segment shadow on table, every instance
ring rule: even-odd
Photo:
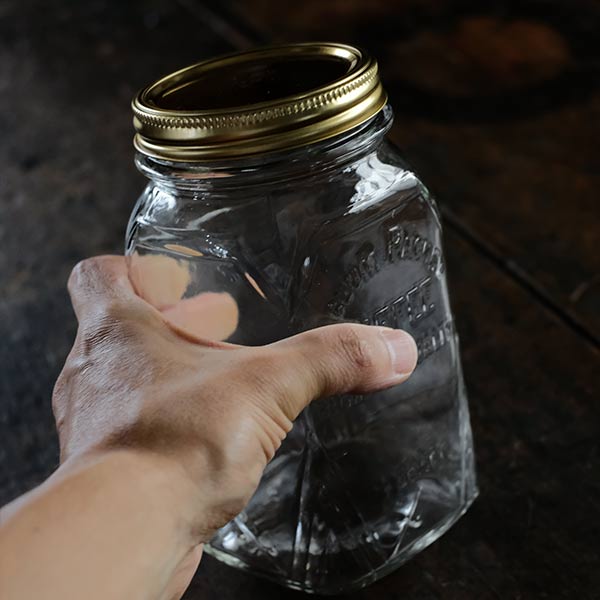
[[[410,597],[414,597],[416,580],[420,579],[421,569],[413,563],[406,564],[401,569],[364,589],[352,593],[333,596],[322,596],[293,591],[245,572],[226,566],[206,554],[198,571],[183,600],[289,600],[334,598],[340,600],[381,600],[398,597],[406,592],[411,592]],[[432,600],[437,597],[429,590],[421,589],[418,595],[420,600]]]
[[[527,553],[539,545],[529,527],[529,540],[518,537],[523,530],[523,519],[527,518],[527,504],[522,497],[516,497],[511,519],[499,519],[494,501],[498,495],[504,504],[508,503],[501,493],[493,495],[483,493],[484,499],[475,503],[466,516],[438,541],[392,573],[364,589],[337,596],[320,596],[294,591],[222,564],[208,554],[203,557],[200,567],[183,600],[300,600],[321,599],[350,600],[489,600],[507,599],[536,600],[541,597],[537,585],[523,585],[522,578],[526,575],[537,577],[547,564],[537,564]],[[514,539],[521,539],[522,543],[515,547]],[[583,594],[580,598],[592,598],[597,596]],[[497,523],[496,528],[484,524]],[[523,503],[522,512],[517,506]]]

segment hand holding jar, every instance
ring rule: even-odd
[[[0,514],[0,579],[3,598],[153,598],[171,600],[182,595],[200,560],[203,543],[241,511],[256,488],[265,465],[271,459],[302,409],[314,398],[348,391],[367,392],[403,382],[417,364],[414,340],[402,331],[359,325],[338,325],[308,332],[268,346],[251,348],[215,341],[215,332],[229,329],[236,308],[229,297],[202,296],[170,305],[165,315],[134,294],[124,257],[107,256],[83,261],[73,272],[68,285],[80,327],[75,342],[55,389],[53,403],[61,447],[61,466],[47,482],[6,508]]]

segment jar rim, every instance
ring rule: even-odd
[[[380,81],[376,61],[361,49],[342,44],[322,42],[272,46],[229,54],[200,62],[165,76],[140,91],[132,102],[135,132],[134,145],[138,151],[151,157],[186,162],[201,162],[212,159],[252,155],[306,145],[338,135],[368,120],[383,108],[388,99]]]

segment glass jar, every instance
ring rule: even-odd
[[[434,541],[464,513],[476,495],[471,432],[456,335],[446,285],[440,218],[429,192],[385,136],[394,118],[378,79],[376,63],[361,50],[337,44],[302,44],[247,52],[201,63],[169,76],[141,91],[134,102],[138,169],[150,179],[130,218],[126,243],[131,276],[138,293],[161,309],[178,300],[214,293],[235,301],[232,322],[214,337],[245,345],[265,344],[321,325],[342,322],[374,324],[406,329],[418,341],[419,363],[413,375],[402,385],[369,395],[346,395],[319,400],[305,410],[267,468],[258,489],[246,509],[217,533],[205,550],[222,561],[307,592],[334,593],[363,586],[389,572]]]

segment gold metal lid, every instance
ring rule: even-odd
[[[346,131],[366,121],[384,107],[387,98],[379,79],[376,61],[361,50],[350,46],[332,43],[304,43],[263,48],[228,55],[204,61],[170,74],[140,91],[132,102],[135,131],[134,146],[143,154],[162,159],[191,162],[203,161],[207,159],[235,157],[296,147],[326,139]]]

